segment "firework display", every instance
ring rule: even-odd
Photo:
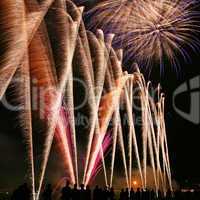
[[[181,54],[185,59],[189,58],[186,48],[199,49],[199,38],[193,33],[198,27],[198,14],[195,10],[196,2],[184,0],[119,0],[103,1],[84,14],[84,7],[78,7],[70,0],[5,0],[0,2],[0,45],[1,49],[0,58],[0,98],[2,99],[12,81],[18,79],[16,86],[17,99],[24,109],[20,111],[18,124],[22,124],[26,151],[28,174],[28,181],[31,186],[32,200],[40,200],[41,192],[50,155],[53,145],[58,147],[62,160],[65,175],[71,184],[81,184],[87,185],[93,183],[99,172],[103,171],[106,186],[113,187],[115,176],[116,158],[121,157],[126,184],[129,189],[135,184],[132,179],[135,167],[139,173],[139,181],[143,189],[148,188],[148,167],[151,167],[155,192],[162,190],[164,194],[168,189],[173,190],[170,164],[165,123],[165,98],[160,86],[153,88],[150,82],[146,82],[144,77],[139,68],[152,67],[157,60],[162,69],[166,57],[174,66],[178,66],[177,54]],[[85,96],[80,112],[85,112],[88,117],[88,127],[83,131],[86,143],[83,161],[80,165],[80,150],[78,146],[82,137],[79,132],[80,127],[76,123],[77,103],[82,97],[83,92]],[[43,136],[40,170],[36,172],[34,152],[35,145],[33,127],[38,121],[46,126]],[[131,74],[123,70],[123,60],[133,63],[135,71]],[[139,129],[135,119],[136,114],[141,117],[141,124]],[[77,73],[79,77],[78,81],[83,85],[84,89],[77,87]],[[127,115],[127,124],[123,123],[123,115]],[[82,15],[88,22],[85,28]],[[152,90],[156,91],[156,95],[152,96]],[[121,155],[116,155],[119,149]]]
[[[164,60],[168,59],[176,71],[179,66],[179,62],[176,55],[181,55],[186,60],[190,59],[187,50],[198,51],[199,45],[198,30],[199,26],[198,22],[199,14],[195,9],[198,5],[198,1],[178,0],[112,0],[110,1],[103,1],[85,14],[85,18],[88,19],[88,23],[87,28],[93,31],[100,27],[105,33],[111,32],[116,34],[113,45],[119,48],[124,48],[125,60],[132,60],[141,65],[141,67],[146,68],[151,70],[152,66],[157,63],[160,65],[162,72],[164,65]]]

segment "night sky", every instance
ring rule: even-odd
[[[162,90],[165,92],[166,100],[166,123],[170,158],[173,177],[175,179],[181,184],[187,181],[190,183],[200,183],[200,158],[199,154],[200,150],[200,126],[186,120],[176,113],[172,105],[172,101],[173,93],[178,86],[192,78],[198,75],[200,76],[200,52],[195,53],[190,51],[191,61],[186,62],[181,58],[179,59],[181,68],[178,73],[173,70],[173,67],[167,64],[162,75],[161,76],[157,69],[153,70],[151,75],[149,78],[152,82],[156,84],[160,82],[162,86]],[[25,180],[26,175],[25,173],[26,169],[25,151],[20,127],[18,123],[18,116],[16,112],[10,112],[1,105],[0,108],[0,177],[0,189],[11,189]],[[189,92],[183,93],[176,99],[176,105],[178,105],[186,112],[188,112],[190,103],[190,90]],[[60,164],[55,161],[56,157],[54,155],[50,168],[52,170],[54,166],[59,167]],[[6,92],[11,96],[11,90]]]

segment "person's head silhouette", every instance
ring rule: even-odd
[[[78,187],[76,183],[74,185],[74,189],[77,189]]]
[[[84,190],[84,184],[81,184],[80,186],[81,190]]]
[[[69,187],[70,185],[70,183],[67,179],[66,184],[66,186]]]
[[[90,186],[88,184],[86,187],[86,190],[90,190]]]
[[[95,189],[99,189],[99,186],[97,185],[96,184]]]

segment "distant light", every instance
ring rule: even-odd
[[[137,185],[137,181],[133,181],[133,185]]]

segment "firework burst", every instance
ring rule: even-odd
[[[198,23],[199,15],[195,10],[198,5],[197,1],[179,0],[143,0],[139,1],[135,0],[114,0],[101,3],[87,13],[86,18],[92,15],[92,20],[88,24],[88,29],[93,30],[99,28],[103,29],[106,33],[111,32],[116,34],[114,45],[116,47],[124,48],[124,57],[125,61],[130,60],[134,60],[144,67],[149,67],[156,63],[160,64],[162,71],[163,69],[163,60],[168,60],[172,66],[178,67],[178,55],[183,56],[185,60],[189,60],[188,49],[197,50],[199,46],[198,31],[199,27]]]

